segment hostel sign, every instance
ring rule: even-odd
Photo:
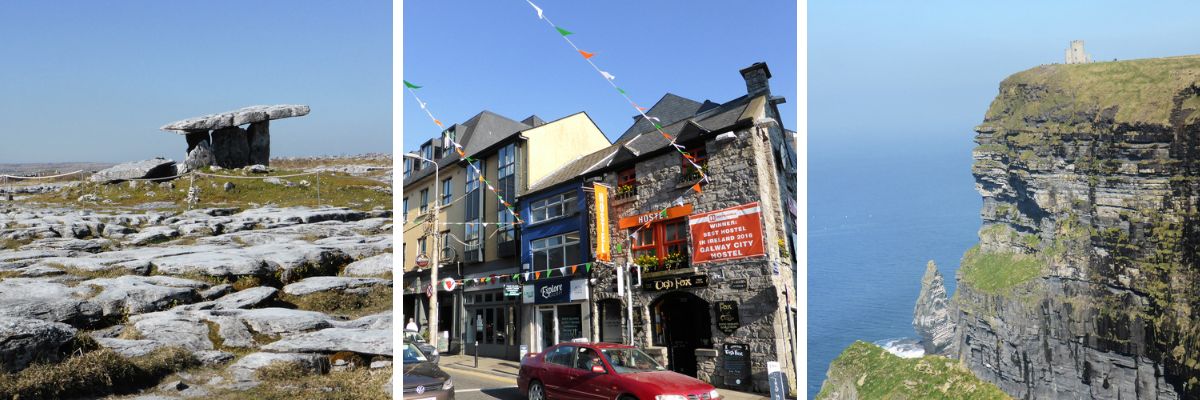
[[[689,218],[693,252],[692,264],[737,259],[764,255],[763,238],[759,203],[756,202],[719,210],[697,214]]]

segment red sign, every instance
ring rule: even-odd
[[[689,223],[693,249],[692,264],[737,259],[765,255],[759,204],[755,202],[734,207],[694,215],[689,218]]]

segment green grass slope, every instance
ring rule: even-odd
[[[981,380],[954,360],[938,356],[928,356],[911,359],[898,357],[875,345],[857,340],[832,362],[825,382],[816,399],[821,400],[856,399],[887,399],[891,400],[914,399],[967,399],[971,400],[996,399],[1012,399],[995,385]]]

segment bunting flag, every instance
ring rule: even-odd
[[[535,9],[539,19],[543,19],[543,10],[539,7],[537,6],[529,0],[526,1]]]
[[[577,266],[571,266],[571,273],[574,274],[575,274],[577,270]]]
[[[463,149],[463,146],[448,135],[444,135],[444,140],[449,141],[454,147],[460,158],[466,161],[468,166],[479,176],[480,181],[486,184],[483,171],[479,167],[474,164],[476,160],[466,154]],[[443,128],[442,122],[436,118],[432,112],[416,93],[414,89],[420,88],[420,86],[413,85],[407,81],[404,82],[409,91],[429,117],[439,128]],[[515,210],[509,206],[505,208],[513,217],[515,224],[523,224],[523,220]],[[501,203],[507,203],[506,201],[494,187],[487,183],[488,189],[492,191],[498,198]]]
[[[592,268],[592,263],[586,263],[585,266],[586,271],[589,272]]]
[[[543,10],[539,7],[533,4],[531,0],[526,0],[537,12],[539,19],[544,21],[557,32],[570,46],[581,54],[592,68],[598,73],[624,97],[626,101],[633,106],[644,119],[652,119],[645,113],[648,109],[638,106],[626,92],[621,88],[616,86],[613,75],[606,71],[600,69],[591,59],[595,54],[584,51],[577,46],[568,36],[572,35],[573,33],[553,23],[549,18],[545,17]],[[654,128],[666,139],[682,154],[684,154],[683,148],[675,143],[676,138],[666,133],[661,125],[659,120],[655,118]],[[708,182],[706,171],[692,159],[686,159],[699,174],[701,178],[704,182]],[[699,194],[700,193],[699,186],[693,186]]]
[[[534,275],[535,279],[540,279],[541,273],[542,272],[534,272]]]
[[[697,194],[702,193],[700,183],[695,183],[697,184],[693,185],[692,189],[696,191]]]

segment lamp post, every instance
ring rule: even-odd
[[[437,273],[439,264],[439,253],[437,229],[438,214],[441,208],[439,204],[440,198],[438,194],[440,180],[439,169],[437,163],[433,161],[416,154],[408,153],[403,156],[430,163],[434,169],[435,179],[433,184],[434,188],[433,214],[429,223],[433,226],[433,232],[431,240],[433,249],[431,257],[431,262],[430,283],[432,287],[429,305],[430,305],[429,318],[430,345],[436,350],[438,347],[438,286],[439,282]]]

